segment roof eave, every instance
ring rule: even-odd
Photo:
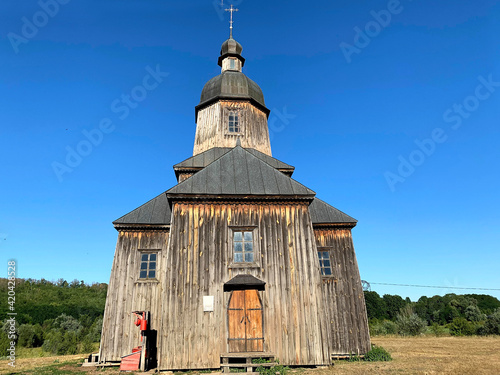
[[[219,95],[200,103],[195,107],[195,123],[197,123],[197,117],[198,111],[218,101],[222,100],[239,101],[243,100],[247,100],[256,107],[265,113],[268,119],[271,111],[264,105],[259,102],[253,98],[246,96],[238,97],[227,95]]]
[[[135,223],[119,223],[113,222],[113,224],[114,228],[118,231],[139,230],[157,230],[168,231],[170,228],[170,224],[157,224]]]

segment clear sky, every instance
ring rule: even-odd
[[[500,1],[428,0],[279,2],[236,0],[234,37],[243,45],[244,72],[262,87],[270,114],[273,156],[296,167],[294,178],[317,192],[317,196],[359,220],[352,232],[362,279],[370,282],[443,286],[448,289],[412,288],[371,284],[374,291],[418,298],[423,295],[468,292],[453,287],[500,288],[499,152],[500,98]],[[192,155],[195,130],[194,113],[203,85],[220,71],[217,60],[222,42],[228,37],[228,13],[221,11],[220,1],[100,0],[5,0],[0,2],[0,250],[5,278],[7,258],[16,258],[20,277],[108,282],[117,236],[111,222],[176,184],[172,166]],[[482,292],[500,297],[500,291]]]

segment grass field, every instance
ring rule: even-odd
[[[375,374],[500,374],[500,337],[433,337],[426,336],[417,338],[387,337],[372,337],[372,342],[387,349],[393,357],[393,362],[357,362],[337,361],[333,366],[315,369],[306,369],[300,368],[291,370],[290,375]],[[47,375],[94,374],[119,374],[118,368],[110,368],[102,370],[94,368],[82,368],[79,364],[84,360],[82,355],[74,356],[47,357],[18,359],[16,368],[12,369],[7,365],[7,361],[0,361],[0,373],[5,374]]]

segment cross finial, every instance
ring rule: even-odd
[[[225,11],[227,11],[231,13],[230,20],[230,38],[232,38],[233,24],[233,12],[236,12],[240,10],[238,9],[233,7],[232,3],[229,9],[225,9]]]

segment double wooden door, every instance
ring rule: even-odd
[[[228,307],[228,327],[229,335],[228,339],[229,347],[229,352],[258,352],[264,350],[263,323],[263,311],[261,302],[257,290],[249,289],[251,290],[236,290],[232,292]]]

